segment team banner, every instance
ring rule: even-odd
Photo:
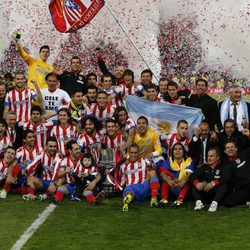
[[[156,131],[161,135],[163,133],[176,133],[176,128],[178,121],[184,119],[189,123],[189,135],[192,135],[194,132],[194,130],[204,118],[204,116],[201,110],[197,108],[190,107],[179,105],[151,101],[135,96],[129,95],[126,100],[125,105],[130,117],[135,121],[141,116],[145,116],[149,120],[149,124],[152,129]]]
[[[91,21],[98,12],[104,5],[104,0],[51,0],[49,7],[53,22],[56,28],[59,32],[66,33],[70,33],[75,31],[84,26]]]

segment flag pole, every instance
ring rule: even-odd
[[[154,76],[158,83],[159,83],[159,79],[158,78],[153,71],[140,51],[139,50],[134,42],[129,36],[127,32],[123,26],[116,17],[113,13],[111,9],[109,7],[106,1],[105,0],[105,5],[108,10],[116,22],[120,27],[133,46],[137,52],[141,57],[147,66],[152,72]]]

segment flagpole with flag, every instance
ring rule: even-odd
[[[105,2],[105,6],[116,22],[122,30],[133,46],[137,52],[141,57],[147,66],[152,72],[154,76],[158,83],[159,83],[159,79],[158,78],[155,74],[153,70],[151,69],[150,65],[149,65],[144,57],[140,51],[137,47],[133,40],[132,40],[123,26],[119,21],[117,17],[114,14],[108,5],[106,1]]]

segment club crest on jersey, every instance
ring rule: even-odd
[[[64,6],[70,9],[76,10],[80,10],[80,7],[72,0],[67,0],[64,2]]]

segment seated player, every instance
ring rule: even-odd
[[[94,205],[98,204],[104,200],[105,196],[105,192],[100,190],[99,184],[101,183],[101,175],[97,166],[91,153],[87,153],[85,154],[84,154],[81,160],[81,164],[79,164],[72,175],[75,181],[76,187],[74,194],[71,200],[76,201],[80,201],[81,197],[84,196],[89,204],[93,204]]]
[[[210,148],[208,152],[208,159],[206,164],[204,164],[193,173],[190,178],[193,185],[192,188],[192,193],[195,200],[195,205],[194,210],[200,210],[204,208],[203,202],[209,200],[211,204],[208,210],[210,212],[216,212],[219,204],[226,193],[227,189],[227,184],[229,177],[227,166],[223,166],[220,159],[220,153],[218,148]]]
[[[250,149],[246,148],[245,150],[239,151],[234,140],[228,140],[225,144],[225,151],[227,158],[225,162],[226,165],[229,169],[231,185],[233,185],[229,189],[229,193],[225,197],[223,201],[223,205],[227,207],[231,207],[243,204],[247,202],[249,203],[250,197]]]
[[[75,181],[72,175],[77,167],[81,164],[81,152],[80,147],[76,141],[72,140],[70,140],[66,145],[69,155],[62,160],[57,166],[55,170],[55,179],[57,179],[57,185],[58,187],[56,192],[53,196],[54,203],[55,202],[61,202],[66,194],[68,196],[73,195],[75,188]]]
[[[53,193],[56,191],[56,181],[55,177],[54,172],[56,165],[63,159],[62,155],[58,151],[57,141],[56,138],[49,137],[46,142],[46,147],[34,160],[31,164],[29,164],[26,170],[27,174],[28,194],[22,197],[26,200],[33,200],[36,198],[35,194],[36,190],[40,190],[45,192],[47,191]]]
[[[173,144],[171,157],[165,161],[159,161],[156,165],[156,171],[158,175],[162,178],[161,193],[161,198],[160,205],[163,206],[167,205],[169,203],[168,199],[170,188],[174,195],[178,197],[173,204],[175,208],[179,207],[183,204],[183,200],[184,200],[189,189],[189,185],[188,183],[190,175],[194,170],[194,164],[191,158],[186,156],[186,152],[184,147],[181,143],[177,143]]]
[[[144,200],[151,195],[151,207],[158,207],[157,196],[159,184],[155,171],[151,170],[151,172],[147,163],[144,159],[139,156],[139,148],[137,144],[132,144],[129,148],[129,158],[127,162],[121,166],[120,172],[121,180],[121,184],[126,186],[123,192],[123,211],[128,211],[128,207],[130,203],[134,200],[140,201]]]

